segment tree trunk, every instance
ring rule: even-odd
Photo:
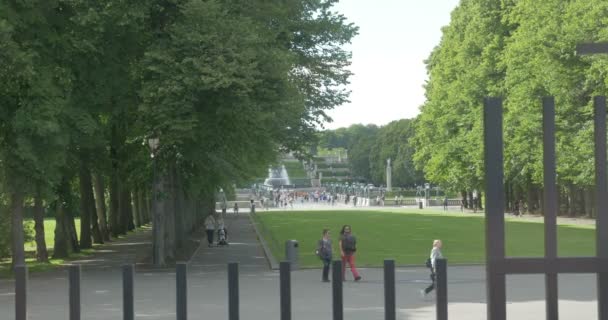
[[[185,246],[187,229],[184,226],[186,217],[183,202],[183,193],[181,187],[179,178],[174,170],[174,201],[175,233],[175,244],[176,250],[180,250]]]
[[[11,226],[11,238],[12,260],[12,266],[25,265],[24,239],[23,216],[23,208],[24,194],[20,191],[12,191],[10,195]]]
[[[123,227],[126,227],[127,232],[128,231],[132,231],[135,229],[135,225],[133,219],[132,202],[130,189],[126,188],[123,191],[123,195],[124,203],[121,204],[121,209],[124,210],[122,217],[124,218],[123,223],[124,223]]]
[[[95,197],[96,209],[97,215],[99,222],[99,227],[102,237],[104,241],[110,241],[110,234],[108,229],[107,220],[105,198],[105,192],[103,180],[103,176],[99,173],[95,173],[92,178],[93,178],[93,182]]]
[[[77,253],[81,251],[80,248],[79,244],[77,231],[75,225],[75,218],[73,214],[69,211],[67,211],[67,217],[66,222],[71,242],[71,247],[73,252]]]
[[[95,202],[95,198],[93,193],[92,178],[91,172],[87,169],[86,176],[87,179],[86,184],[86,191],[85,189],[87,200],[88,212],[90,213],[91,221],[91,226],[90,226],[94,243],[99,244],[103,244],[104,242],[102,234],[100,230],[99,221],[96,208]]]
[[[80,196],[80,223],[81,227],[80,232],[80,248],[85,249],[92,248],[91,233],[91,216],[89,200],[88,193],[91,186],[89,172],[87,167],[83,160],[81,160],[79,176]]]
[[[592,218],[595,217],[594,211],[595,212],[593,188],[588,187],[584,189],[585,212],[585,213],[588,218]]]
[[[162,194],[164,193],[164,185],[162,175],[155,173],[153,192],[151,196],[151,201],[153,224],[152,223],[153,231],[153,262],[155,266],[165,266],[165,231],[164,206]]]
[[[58,199],[55,204],[56,208],[55,218],[56,222],[54,237],[55,241],[54,242],[53,258],[58,259],[68,258],[71,248],[71,241],[68,239],[70,238],[68,230],[67,221],[62,199]]]
[[[65,258],[69,256],[70,251],[75,252],[80,252],[76,230],[74,221],[74,217],[70,209],[72,205],[72,197],[70,189],[69,177],[64,177],[58,187],[56,209],[57,209],[56,216],[57,225],[55,231],[55,248],[53,258]]]
[[[573,185],[569,185],[568,188],[568,214],[570,217],[574,217],[575,215],[575,199],[576,195],[574,186]]]
[[[136,199],[134,199],[138,204],[138,211],[140,215],[141,223],[143,225],[147,224],[149,222],[148,217],[148,213],[145,211],[147,210],[145,202],[143,195],[143,192],[139,189],[136,194]]]
[[[131,194],[132,202],[132,209],[134,220],[135,226],[139,228],[142,224],[140,212],[139,204],[137,200],[137,191],[135,191],[135,192]]]
[[[119,181],[119,202],[118,215],[119,225],[118,229],[120,234],[124,235],[127,233],[129,224],[129,209],[130,205],[128,197],[128,191],[123,181]]]
[[[44,211],[42,197],[41,193],[38,186],[38,188],[34,202],[34,212],[35,230],[36,252],[36,258],[38,262],[48,263],[48,255],[47,246],[45,240],[44,217]]]
[[[536,206],[535,191],[535,187],[532,185],[528,185],[527,196],[527,200],[528,212],[532,214],[533,213],[535,212]]]
[[[165,205],[165,251],[167,259],[172,260],[175,258],[175,207],[174,209],[175,199],[174,181],[172,171],[171,169],[167,174],[167,191],[166,193],[168,197],[164,203]]]
[[[120,195],[118,183],[118,179],[117,175],[114,171],[110,179],[110,186],[109,190],[110,196],[110,230],[113,237],[118,237],[118,235],[122,233],[120,229],[120,205],[119,195]]]
[[[537,191],[537,197],[539,201],[539,210],[543,216],[545,215],[544,198],[544,192],[543,188],[538,188]]]
[[[464,208],[468,208],[467,194],[466,191],[461,191],[461,201],[463,202],[463,206]]]

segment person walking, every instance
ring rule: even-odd
[[[427,266],[431,269],[431,273],[430,278],[432,282],[428,287],[420,291],[421,296],[424,297],[436,287],[436,259],[444,259],[441,251],[442,245],[442,241],[438,239],[433,241],[433,247],[430,253],[430,257],[427,261]]]
[[[234,215],[238,215],[239,209],[238,203],[236,202],[234,202],[233,211]]]
[[[208,243],[208,247],[212,247],[213,243],[213,239],[214,233],[216,226],[216,222],[213,214],[209,214],[205,220],[205,224],[207,237]]]
[[[352,230],[350,225],[344,225],[340,233],[341,237],[340,238],[339,245],[341,254],[342,266],[342,280],[345,281],[345,270],[347,261],[349,265],[355,281],[361,280],[361,277],[356,269],[355,263],[356,241],[356,237],[352,234]]]
[[[323,263],[322,282],[329,282],[329,271],[332,258],[332,243],[330,239],[330,234],[329,229],[323,229],[322,235],[322,239],[319,240],[317,246],[316,253],[319,257]]]

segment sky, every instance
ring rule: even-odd
[[[419,112],[419,108],[425,101],[423,85],[428,78],[424,62],[434,47],[439,44],[441,37],[441,28],[449,23],[451,11],[457,6],[460,0],[342,0],[335,6],[335,10],[345,15],[349,21],[359,26],[359,34],[346,49],[352,51],[352,63],[350,70],[355,74],[350,78],[351,102],[335,108],[328,113],[335,121],[325,124],[326,129],[333,129],[357,123],[383,125],[395,120],[415,117]]]

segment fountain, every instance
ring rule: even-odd
[[[278,188],[284,186],[291,185],[287,171],[284,165],[279,166],[281,167],[269,167],[268,172],[268,178],[264,182],[264,186],[270,186],[274,188]]]

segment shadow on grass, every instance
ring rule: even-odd
[[[35,246],[26,246],[26,263],[29,273],[34,273],[47,272],[57,270],[71,264],[76,263],[83,265],[90,265],[95,264],[102,265],[110,260],[104,257],[104,255],[120,254],[119,250],[124,250],[137,251],[145,242],[135,241],[137,242],[128,242],[129,238],[144,232],[148,232],[152,229],[149,225],[145,225],[124,235],[112,238],[112,240],[103,244],[93,244],[93,248],[89,249],[82,249],[78,252],[72,252],[67,259],[62,258],[56,259],[50,258],[48,263],[38,262],[35,258]],[[13,272],[10,258],[0,259],[0,278],[9,278],[13,276]],[[48,251],[49,258],[53,256],[53,248],[49,246]],[[96,255],[97,259],[90,259]]]

